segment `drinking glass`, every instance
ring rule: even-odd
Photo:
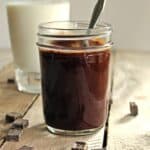
[[[39,58],[37,48],[35,44],[36,42],[36,38],[37,28],[40,22],[50,21],[63,20],[69,20],[69,0],[7,0],[6,3],[8,18],[8,20],[10,35],[12,51],[14,57],[15,69],[15,76],[18,89],[20,91],[31,93],[38,93],[41,91],[40,88],[40,69]]]

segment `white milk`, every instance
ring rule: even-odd
[[[9,26],[10,32],[11,42],[14,58],[15,63],[17,68],[27,72],[39,72],[39,56],[37,46],[36,47],[38,26],[41,22],[57,21],[58,20],[69,20],[69,1],[67,2],[60,2],[49,4],[50,3],[45,4],[35,3],[18,3],[8,3],[7,8]]]

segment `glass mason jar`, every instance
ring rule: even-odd
[[[70,8],[69,0],[7,0],[6,3],[7,10],[8,20],[10,35],[12,51],[14,57],[15,69],[15,74],[17,86],[19,91],[21,91],[31,93],[38,93],[41,91],[40,88],[40,69],[39,58],[37,48],[35,42],[36,44],[36,38],[37,28],[40,22],[54,21],[61,20],[69,20],[69,6]]]
[[[56,134],[75,135],[82,135],[89,134],[103,127],[105,123],[107,116],[108,102],[110,94],[110,84],[111,64],[111,49],[112,45],[111,38],[112,30],[110,25],[105,23],[98,25],[93,29],[88,30],[88,23],[84,22],[73,22],[52,22],[40,24],[39,28],[38,37],[38,45],[40,57],[41,71],[42,90],[43,104],[43,109],[46,123],[48,128],[51,132]]]

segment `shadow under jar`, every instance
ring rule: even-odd
[[[112,30],[110,25],[105,23],[98,25],[93,29],[88,30],[88,22],[81,22],[75,21],[73,22],[52,22],[40,24],[39,28],[38,39],[38,43],[40,57],[41,71],[42,92],[43,102],[43,108],[45,120],[48,128],[51,132],[56,134],[71,135],[83,135],[92,133],[103,127],[105,123],[107,116],[108,102],[110,94],[110,86],[111,64],[111,49],[112,45],[111,38]]]

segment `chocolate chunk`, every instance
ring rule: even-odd
[[[22,130],[18,129],[11,129],[7,132],[9,133],[7,134],[5,139],[7,140],[5,141],[19,141],[19,137],[21,136]]]
[[[14,82],[16,81],[12,78],[8,78],[7,83],[12,84],[16,83]]]
[[[130,113],[133,117],[134,116],[138,115],[138,107],[136,103],[134,102],[130,102]]]
[[[29,121],[25,119],[20,118],[16,120],[13,122],[13,123],[11,128],[22,129],[26,128],[27,126],[28,128],[29,122]]]
[[[88,147],[86,143],[84,142],[76,141],[78,142],[75,142],[72,148],[72,150],[88,150]]]
[[[5,119],[7,123],[10,123],[14,121],[19,118],[22,118],[22,114],[15,112],[11,112],[7,114],[6,115]]]
[[[32,147],[27,146],[23,146],[18,149],[19,150],[34,150],[34,148]]]

